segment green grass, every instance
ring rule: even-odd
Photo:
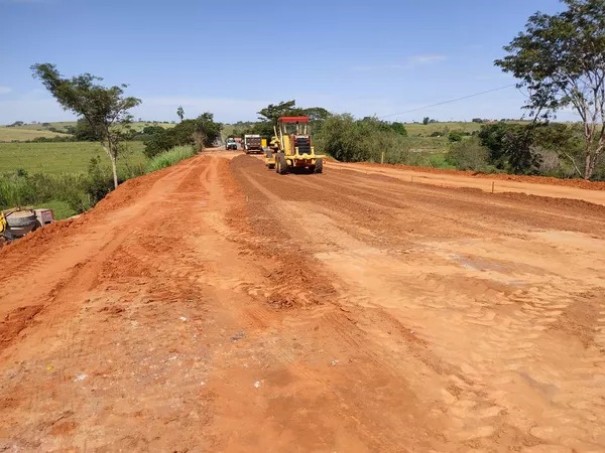
[[[405,127],[410,137],[416,136],[427,137],[436,132],[443,133],[446,135],[451,131],[459,131],[471,133],[479,130],[481,126],[481,123],[463,122],[438,122],[436,123],[430,123],[426,125],[419,123],[405,123]]]
[[[190,157],[194,155],[194,153],[191,146],[180,146],[168,151],[159,154],[152,158],[147,165],[147,172],[151,172],[174,165],[174,164]]]
[[[18,128],[14,128],[0,127],[0,142],[25,141],[31,140],[42,137],[47,138],[53,138],[59,136],[67,137],[70,135],[66,134],[58,133],[46,130],[38,130]]]
[[[59,200],[50,200],[52,201],[45,202],[35,206],[35,208],[45,208],[53,210],[54,218],[57,220],[61,220],[72,216],[78,213],[67,203],[63,201]]]
[[[60,143],[0,143],[0,173],[13,172],[18,169],[23,169],[32,174],[36,173],[55,174],[77,174],[86,173],[91,159],[97,156],[101,157],[102,162],[109,162],[104,150],[99,144],[92,142],[62,142]],[[119,167],[124,169],[128,166],[145,164],[147,160],[142,151],[144,147],[142,142],[128,142],[130,151],[119,163]]]

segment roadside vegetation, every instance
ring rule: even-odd
[[[212,113],[205,113],[193,120],[185,120],[183,107],[176,109],[181,122],[173,127],[155,124],[133,129],[133,117],[128,111],[141,103],[140,99],[124,94],[125,85],[105,87],[100,84],[100,78],[87,73],[69,78],[63,77],[54,65],[45,63],[32,66],[34,77],[38,78],[64,109],[71,111],[80,117],[75,123],[61,123],[61,129],[53,127],[50,123],[36,124],[36,130],[25,129],[26,125],[21,120],[3,128],[3,132],[8,131],[15,137],[31,139],[26,143],[0,143],[0,210],[18,206],[53,206],[56,210],[56,217],[60,219],[85,211],[94,205],[125,180],[167,167],[191,156],[212,144],[220,136],[222,124],[214,122]],[[110,159],[102,159],[103,153]]]
[[[94,143],[69,143],[74,149],[65,151],[64,159],[58,161],[57,152],[43,157],[41,161],[36,162],[36,155],[44,154],[43,144],[27,144],[39,148],[31,152],[24,151],[29,157],[21,157],[19,161],[31,164],[23,167],[14,167],[16,161],[2,158],[0,172],[0,210],[20,206],[46,207],[54,210],[56,218],[60,219],[84,212],[93,206],[110,192],[114,186],[113,172]],[[132,142],[133,149],[126,158],[121,160],[117,170],[118,182],[121,183],[129,179],[170,166],[194,155],[196,151],[190,146],[179,147],[158,154],[149,160],[143,153],[144,145],[140,142]],[[0,144],[0,156],[6,157],[4,147],[12,144]],[[89,156],[96,152],[96,157]]]
[[[149,160],[146,166],[146,172],[152,172],[168,167],[177,163],[194,155],[193,147],[187,146],[181,146],[173,148],[172,150],[159,153]]]

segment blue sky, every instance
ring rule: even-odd
[[[255,119],[255,112],[267,104],[295,98],[303,107],[322,106],[334,112],[350,112],[357,116],[388,116],[388,120],[415,121],[427,116],[441,120],[469,120],[474,117],[497,118],[520,118],[525,95],[513,87],[433,108],[421,107],[515,83],[513,79],[493,66],[493,60],[503,55],[502,47],[522,29],[528,17],[536,11],[555,12],[562,8],[558,0],[413,0],[321,0],[292,1],[288,0],[145,0],[0,0],[0,125],[16,121],[56,121],[73,117],[61,109],[31,74],[32,63],[51,62],[66,76],[89,72],[103,77],[106,83],[129,83],[128,93],[141,98],[144,103],[132,113],[144,119],[177,120],[176,109],[181,104],[189,118],[209,110],[223,122]]]

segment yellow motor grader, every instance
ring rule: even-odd
[[[274,130],[275,136],[271,142],[271,147],[267,150],[265,160],[266,166],[270,169],[275,169],[277,173],[282,174],[298,170],[313,173],[323,173],[323,159],[325,156],[316,154],[312,144],[309,117],[305,116],[293,116],[291,117],[280,117]]]

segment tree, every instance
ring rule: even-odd
[[[424,117],[422,123],[424,125],[428,125],[430,121],[430,118],[428,117]]]
[[[110,158],[115,188],[118,186],[117,161],[124,148],[123,141],[130,136],[130,125],[132,118],[128,111],[142,102],[139,98],[123,96],[126,85],[104,87],[94,82],[103,80],[87,73],[69,79],[62,77],[54,65],[48,63],[32,65],[33,76],[41,79],[43,84],[64,108],[82,116],[94,131],[95,135]]]
[[[492,124],[484,125],[478,133],[478,137],[482,146],[486,147],[489,151],[489,163],[497,168],[519,174],[534,173],[539,167],[542,156],[534,150],[534,139],[537,126],[534,124],[526,125],[513,124],[502,122]]]
[[[402,136],[407,137],[408,135],[407,131],[404,124],[400,122],[392,122],[390,126],[392,130]]]
[[[68,131],[73,134],[76,141],[98,141],[98,136],[97,138],[96,132],[85,119],[81,118],[77,120],[75,127],[68,127]]]
[[[526,106],[537,116],[547,118],[559,110],[571,106],[579,115],[583,124],[584,145],[582,166],[573,163],[585,179],[590,179],[605,149],[605,3],[601,0],[562,0],[568,9],[554,16],[537,12],[529,18],[526,29],[503,48],[508,54],[502,59],[496,60],[495,64],[520,79],[519,85],[529,89],[529,96]]]
[[[220,135],[223,125],[214,121],[213,114],[207,112],[194,119],[190,119],[184,120],[173,128],[166,129],[156,126],[149,130],[152,133],[145,139],[145,154],[150,157],[154,156],[161,152],[169,150],[176,146],[191,145],[195,147],[196,151],[200,150],[205,146],[212,146],[216,140]]]
[[[284,116],[295,116],[304,114],[303,109],[298,108],[295,106],[296,102],[294,99],[289,101],[282,101],[276,105],[270,104],[266,107],[257,112],[259,116],[259,120],[264,121],[268,121],[273,125],[277,124],[278,118]]]
[[[182,106],[179,106],[176,111],[177,115],[180,119],[181,123],[183,121],[184,117],[184,110]]]

